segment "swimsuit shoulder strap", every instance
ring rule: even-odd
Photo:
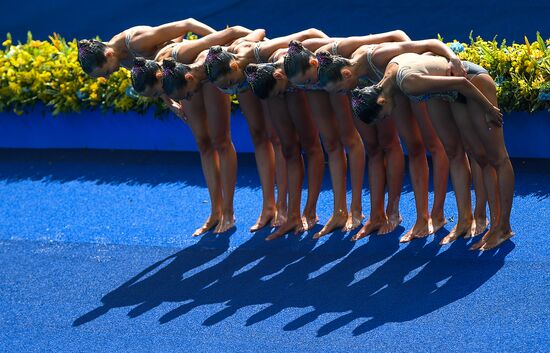
[[[367,49],[367,60],[372,71],[377,77],[380,81],[383,77],[384,73],[376,67],[373,62],[373,53],[377,46],[375,45],[369,45]]]
[[[332,43],[331,51],[332,55],[338,55],[338,45],[339,43],[340,42],[336,41]]]
[[[172,57],[176,62],[178,58],[178,55],[180,44],[175,44],[172,49],[172,54],[171,52]]]
[[[138,57],[139,55],[139,53],[135,52],[131,47],[130,42],[131,44],[131,40],[134,34],[135,28],[130,28],[132,29],[126,30],[125,39],[125,44],[130,54],[134,57]]]
[[[135,26],[124,31],[125,33],[125,44],[130,54],[134,57],[145,56],[143,54],[136,51],[132,49],[131,45],[131,41],[137,29],[149,29],[152,27],[144,25],[138,25],[140,26]]]
[[[261,42],[257,42],[259,43],[256,43],[253,49],[254,54],[256,62],[259,63],[263,63],[262,58],[261,60],[260,52]]]
[[[402,86],[404,80],[410,75],[418,71],[413,69],[411,66],[405,65],[399,65],[398,72],[397,70],[396,77],[396,82],[399,88],[405,93]]]

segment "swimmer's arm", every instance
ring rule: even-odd
[[[456,91],[467,98],[478,102],[483,108],[489,116],[488,123],[498,127],[502,126],[502,114],[499,109],[492,104],[466,77],[444,76],[433,76],[418,74],[410,74],[403,80],[401,88],[407,95],[422,95],[428,93],[436,93],[448,91]]]
[[[194,41],[188,41],[183,45],[179,45],[178,50],[178,61],[186,63],[194,60],[199,53],[215,45],[224,45],[234,41],[251,33],[253,31],[241,26],[234,26],[211,34]]]
[[[172,22],[141,31],[137,31],[134,36],[134,40],[132,44],[137,50],[147,50],[152,46],[156,46],[170,41],[176,38],[181,38],[188,32],[192,32],[197,34],[203,36],[216,32],[213,28],[192,18],[183,20]]]
[[[235,51],[236,46],[243,42],[256,42],[263,41],[265,38],[265,29],[255,29],[245,36],[237,39],[227,47],[227,51],[232,53],[236,52]]]
[[[250,41],[255,42],[264,40],[266,32],[265,33],[265,29],[256,29],[244,37],[243,38],[244,41]]]
[[[174,22],[162,25],[154,28],[159,30],[157,31],[168,31],[176,35],[171,38],[181,37],[188,32],[192,32],[200,36],[205,36],[213,33],[217,31],[213,28],[193,18],[189,18],[184,20]]]
[[[334,42],[342,40],[346,38],[313,38],[305,40],[302,43],[304,47],[313,52],[320,51],[330,51]]]
[[[262,52],[272,54],[276,50],[288,47],[290,41],[294,40],[302,42],[308,39],[315,38],[329,38],[326,34],[319,30],[314,28],[311,28],[306,30],[295,33],[287,36],[275,38],[266,42],[262,44],[261,49]]]
[[[410,41],[410,39],[404,31],[400,30],[393,31],[375,34],[364,36],[355,36],[346,38],[340,41],[338,45],[338,54],[348,58],[355,51],[360,47],[364,45],[385,43],[390,42],[403,42]]]

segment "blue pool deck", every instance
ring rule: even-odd
[[[258,215],[262,196],[253,156],[241,154],[235,198],[236,228],[227,234],[191,237],[193,230],[201,225],[211,208],[198,157],[195,153],[70,150],[0,150],[0,352],[367,352],[389,351],[394,352],[549,352],[550,342],[550,160],[514,159],[516,186],[512,222],[516,236],[496,250],[480,253],[467,250],[472,242],[461,239],[445,247],[437,243],[455,223],[457,213],[452,190],[448,191],[445,209],[448,225],[434,236],[400,245],[397,238],[415,222],[413,195],[407,175],[401,199],[402,226],[387,236],[374,235],[354,243],[349,240],[354,233],[336,232],[319,240],[312,240],[311,233],[265,242],[269,229],[252,234],[247,231]],[[330,215],[333,205],[327,168],[317,210],[322,224]],[[366,215],[369,210],[369,191],[365,180],[363,204]]]

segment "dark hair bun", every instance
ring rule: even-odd
[[[351,91],[351,95],[352,99],[359,99],[363,96],[362,95],[361,89],[357,88]]]
[[[172,58],[167,58],[163,60],[162,67],[166,69],[174,69],[176,66],[176,61]]]
[[[321,65],[327,65],[333,62],[333,58],[331,54],[329,52],[325,51],[322,51],[318,53],[317,52],[316,57],[317,59]]]
[[[134,66],[143,67],[145,67],[147,60],[143,57],[138,57],[134,59]]]
[[[325,51],[321,51],[316,54],[317,57],[322,58],[331,58],[331,54],[329,52]]]
[[[211,53],[216,54],[221,53],[223,50],[221,46],[217,45],[216,46],[212,46],[209,50]]]
[[[292,47],[300,49],[304,48],[303,45],[300,41],[295,40],[291,40],[289,43],[289,47]]]
[[[352,90],[351,95],[351,104],[353,113],[355,117],[367,124],[375,123],[378,119],[378,114],[382,108],[377,102],[377,99],[381,92],[381,87],[374,85],[365,88]]]
[[[252,74],[258,71],[258,65],[254,64],[249,64],[245,69],[245,73],[248,74]]]

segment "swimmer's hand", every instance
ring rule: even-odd
[[[487,124],[490,130],[493,127],[502,127],[503,125],[503,115],[499,108],[492,105],[489,106],[491,107],[487,107],[485,117]]]
[[[465,77],[467,74],[461,60],[457,57],[453,58],[449,61],[448,66],[447,72],[449,76]]]
[[[182,104],[164,95],[161,97],[170,110],[177,116],[186,122],[189,118],[185,115]]]

